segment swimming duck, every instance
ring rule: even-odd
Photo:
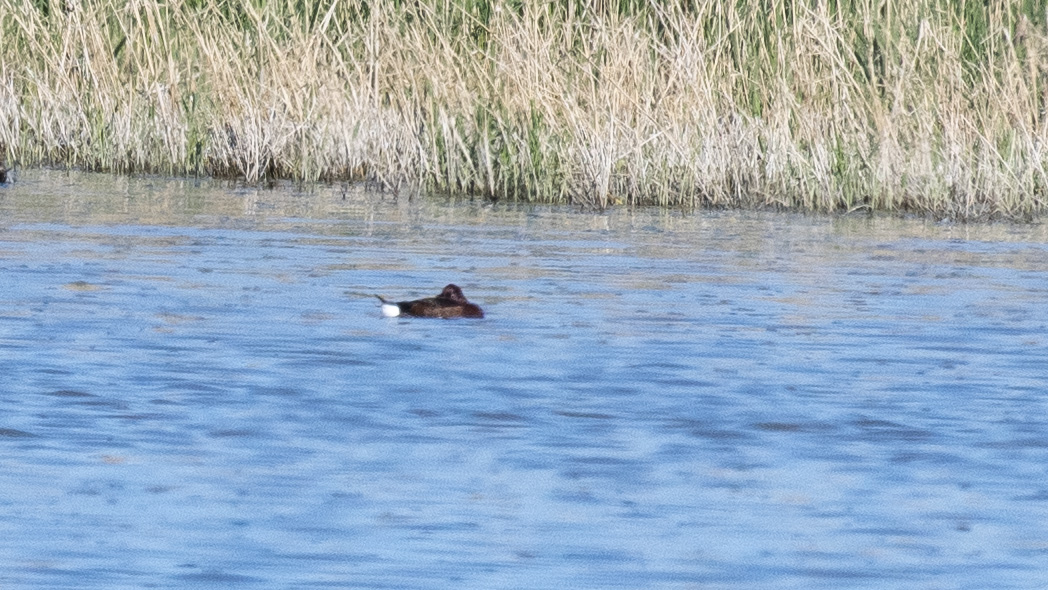
[[[449,284],[435,297],[403,302],[389,302],[381,296],[377,296],[382,303],[382,314],[387,317],[396,317],[402,315],[421,317],[448,318],[483,318],[484,314],[480,307],[469,302],[465,297],[459,287],[453,284]]]

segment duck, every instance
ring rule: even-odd
[[[454,284],[447,284],[438,296],[411,301],[395,302],[388,301],[381,296],[376,295],[381,302],[382,315],[386,317],[408,316],[432,318],[483,318],[484,314],[481,308],[467,300],[460,287]]]

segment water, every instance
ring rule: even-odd
[[[214,183],[28,171],[0,191],[0,585],[11,588],[914,588],[1045,588],[1048,571],[1048,243],[1044,226],[955,225],[903,220],[641,210],[591,214],[564,209],[398,198],[331,186],[304,193],[289,185],[264,190]],[[430,296],[455,281],[489,316],[479,322],[382,318],[374,292],[396,299]]]

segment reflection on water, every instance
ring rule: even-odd
[[[590,214],[567,210],[373,195],[351,187],[254,189],[216,183],[28,171],[0,192],[0,511],[0,586],[5,588],[278,587],[431,588],[1040,588],[1048,555],[1048,243],[1043,226],[956,226],[914,221],[812,218],[791,215],[630,211]],[[489,315],[479,322],[381,318],[374,292],[399,299],[430,295],[448,282],[457,282]]]

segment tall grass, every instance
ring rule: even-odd
[[[694,0],[690,2],[470,0],[276,2],[272,0],[0,0],[0,153],[22,165],[55,164],[111,171],[297,178],[304,180],[369,179],[389,187],[468,193],[498,199],[572,203],[596,207],[624,204],[904,211],[959,218],[1026,218],[1048,210],[1048,11],[1041,0]]]

